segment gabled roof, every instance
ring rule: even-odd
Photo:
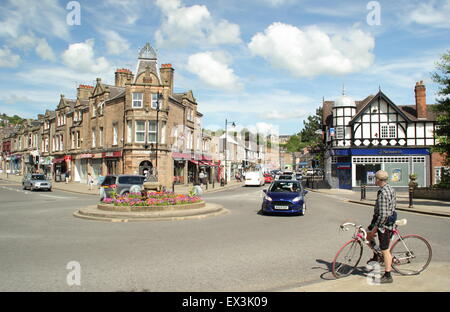
[[[352,125],[366,110],[370,105],[376,101],[381,99],[383,100],[389,105],[399,114],[407,121],[411,122],[412,120],[401,110],[380,90],[377,94],[368,101],[366,101],[356,114],[350,121],[349,124]]]

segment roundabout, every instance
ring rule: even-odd
[[[168,221],[198,219],[226,214],[229,211],[221,205],[211,203],[207,203],[197,196],[181,195],[168,192],[150,192],[143,196],[139,193],[128,194],[105,199],[99,204],[82,208],[73,213],[75,217],[92,220],[115,222],[150,221]]]

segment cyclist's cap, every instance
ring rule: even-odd
[[[380,170],[376,172],[375,177],[379,180],[385,181],[388,180],[388,173],[386,171]]]

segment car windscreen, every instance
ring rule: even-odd
[[[124,177],[119,177],[119,184],[135,184],[139,185],[143,184],[144,180],[144,177],[140,176],[122,176]]]
[[[282,180],[291,180],[292,178],[292,176],[288,175],[283,175],[279,176],[279,179]]]
[[[301,190],[301,184],[295,181],[275,181],[271,186],[269,190],[269,192],[281,193],[286,192],[300,192]]]
[[[43,175],[32,175],[31,179],[34,180],[46,180],[45,176]]]
[[[106,176],[102,184],[100,184],[104,186],[108,185],[112,185],[116,183],[116,177],[114,176]]]

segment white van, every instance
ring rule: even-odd
[[[254,172],[247,172],[245,175],[245,185],[261,186],[265,184],[265,180],[262,172],[260,171]]]

